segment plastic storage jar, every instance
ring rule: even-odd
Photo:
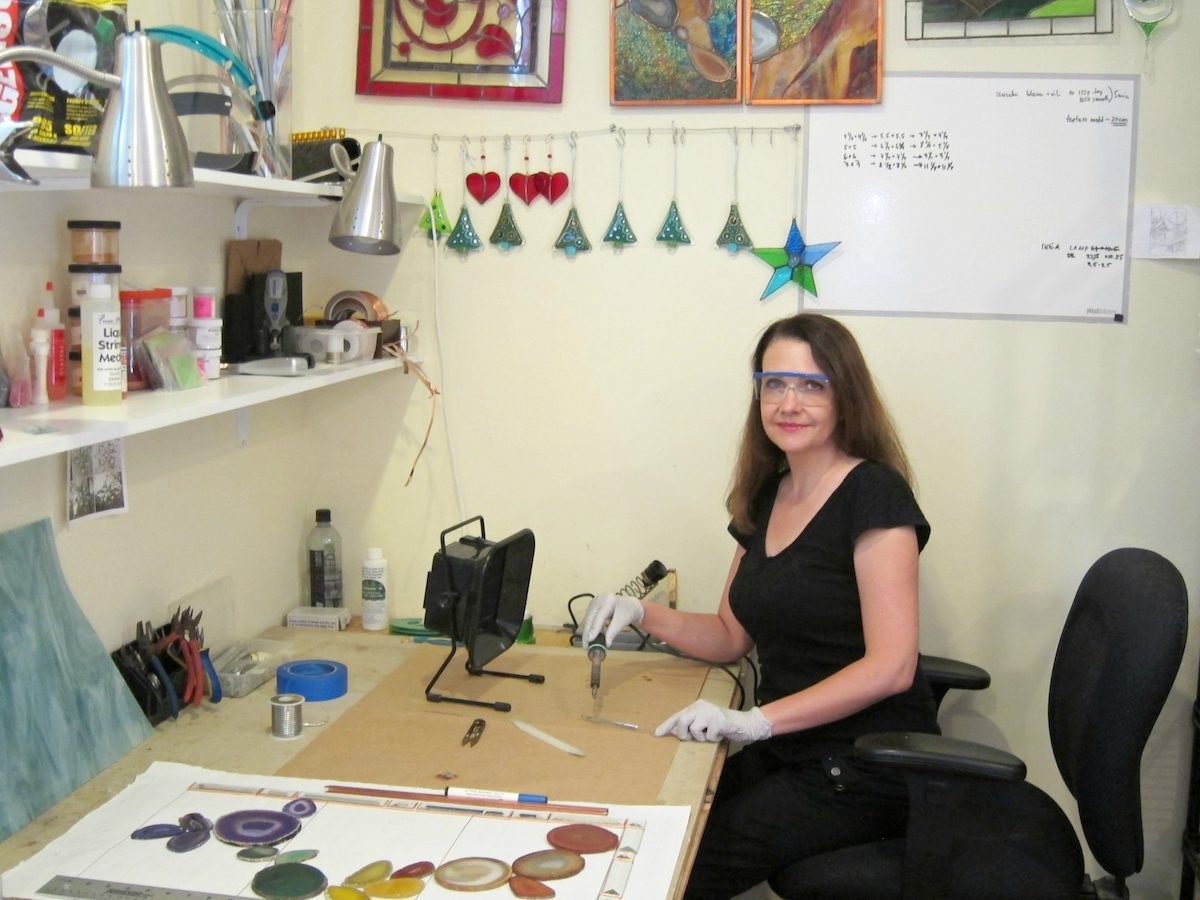
[[[119,233],[121,226],[120,221],[96,220],[70,220],[67,224],[70,234],[70,262],[82,264],[115,264],[119,262]]]
[[[151,387],[147,375],[142,369],[135,346],[138,340],[158,327],[167,325],[171,291],[165,288],[142,290],[120,290],[122,349],[125,360],[128,390],[137,390]]]

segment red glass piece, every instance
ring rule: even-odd
[[[532,177],[523,173],[515,173],[510,176],[509,183],[512,193],[528,205],[540,194],[535,182],[536,175]]]
[[[472,173],[466,177],[466,189],[475,199],[478,203],[482,204],[496,194],[501,185],[500,176],[494,172]]]
[[[532,176],[537,193],[545,197],[552,204],[558,200],[566,192],[569,185],[569,179],[566,173],[560,172],[555,173],[539,172]]]
[[[498,25],[488,24],[482,28],[482,34],[476,45],[476,53],[480,58],[487,59],[503,56],[515,59],[516,49],[511,36],[508,31]]]
[[[427,0],[422,16],[429,25],[435,28],[444,28],[454,21],[457,14],[457,3],[452,0]]]

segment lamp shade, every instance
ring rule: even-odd
[[[102,72],[44,48],[20,46],[0,52],[0,64],[20,60],[28,60],[68,70],[93,83],[108,88],[110,92],[99,127],[94,149],[91,182],[94,187],[188,187],[194,183],[190,153],[180,124],[171,102],[162,69],[160,45],[135,26],[134,30],[117,37],[115,73]]]
[[[183,131],[170,98],[163,73],[160,44],[139,29],[118,38],[116,49],[115,73],[121,80],[121,87],[110,95],[94,147],[96,159],[92,171],[92,184],[96,187],[190,187],[194,180],[190,154]]]
[[[365,144],[357,173],[343,171],[343,175],[352,176],[335,213],[329,237],[331,243],[344,250],[373,255],[393,255],[400,252],[400,246],[395,237],[396,223],[396,196],[393,178],[394,149],[380,140]],[[342,167],[335,156],[335,164],[342,172]]]

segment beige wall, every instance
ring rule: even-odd
[[[275,622],[299,597],[300,544],[317,505],[332,506],[352,565],[370,544],[382,545],[393,566],[393,615],[418,615],[424,578],[440,529],[481,513],[494,537],[531,527],[539,540],[530,607],[539,624],[562,623],[572,594],[613,589],[656,557],[679,570],[681,604],[695,610],[715,607],[732,547],[724,531],[723,495],[747,392],[746,359],[763,324],[798,308],[794,290],[759,303],[766,266],[710,248],[731,196],[729,142],[700,129],[804,124],[803,109],[610,109],[607,102],[607,3],[573,3],[568,15],[566,92],[562,106],[425,102],[355,97],[353,4],[298,2],[295,127],[343,126],[364,142],[380,132],[396,147],[398,189],[428,196],[436,185],[428,135],[441,135],[437,182],[454,217],[462,199],[460,137],[513,134],[512,167],[520,168],[520,137],[532,134],[531,167],[545,163],[544,133],[680,127],[692,130],[677,164],[681,212],[696,244],[671,253],[652,242],[670,199],[673,169],[669,137],[629,139],[623,198],[641,242],[617,256],[600,241],[618,196],[617,153],[609,137],[580,137],[575,202],[595,251],[569,261],[551,250],[567,204],[516,209],[526,247],[440,259],[438,305],[429,246],[418,236],[400,261],[352,257],[327,248],[328,210],[255,211],[250,232],[283,237],[288,268],[304,268],[309,303],[345,288],[372,289],[419,326],[417,344],[445,401],[411,485],[403,485],[430,415],[429,397],[415,378],[388,374],[252,411],[248,445],[239,447],[231,414],[127,441],[131,504],[128,515],[65,528],[61,458],[0,469],[0,528],[52,515],[64,568],[81,605],[109,647],[129,638],[133,622],[196,590],[229,608],[227,631],[245,635]],[[1057,633],[1082,572],[1100,553],[1120,545],[1150,546],[1176,561],[1193,592],[1200,592],[1197,487],[1189,466],[1199,436],[1197,355],[1198,263],[1134,260],[1127,326],[863,316],[849,317],[900,424],[919,478],[919,497],[935,529],[922,563],[924,648],[980,662],[994,674],[994,686],[983,697],[954,700],[947,722],[955,735],[998,741],[1028,759],[1031,779],[1064,799],[1045,735],[1045,695]],[[1200,19],[1185,5],[1154,36],[1144,69],[1142,33],[1119,14],[1114,35],[1053,40],[905,43],[895,0],[884,55],[891,71],[1142,73],[1135,201],[1200,204],[1195,169],[1200,157]],[[1176,882],[1196,656],[1192,646],[1145,761],[1147,870],[1133,882],[1138,898],[1169,897]],[[137,261],[146,280],[218,280],[233,204],[209,200],[191,207],[140,198],[123,207],[123,258]],[[65,257],[61,222],[100,200],[67,196],[50,205],[5,194],[0,240],[30,252],[4,265],[10,307],[19,306]],[[758,241],[781,239],[792,211],[791,142],[761,134],[742,153],[740,205]],[[140,10],[148,23],[185,20],[193,6],[178,1]],[[485,239],[499,211],[494,202],[469,210]],[[558,141],[555,168],[569,167],[570,151]],[[488,162],[501,167],[503,150],[491,139]]]

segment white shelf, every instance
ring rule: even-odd
[[[49,456],[108,440],[139,434],[226,412],[242,409],[382,372],[403,368],[404,362],[388,358],[340,365],[319,364],[304,376],[290,377],[224,375],[197,388],[183,391],[134,391],[120,404],[106,407],[84,406],[76,397],[47,406],[0,410],[0,427],[4,435],[0,443],[0,468]]]
[[[165,190],[175,192],[195,190],[208,196],[225,196],[245,198],[304,197],[339,199],[342,194],[341,184],[319,184],[267,178],[205,169],[195,169],[195,188],[156,188],[136,189],[142,192]],[[2,190],[65,191],[91,190],[90,173],[92,159],[91,155],[33,150],[17,150],[15,157],[29,175],[40,182],[36,186],[13,182],[0,182]],[[109,190],[130,190],[114,188]]]

